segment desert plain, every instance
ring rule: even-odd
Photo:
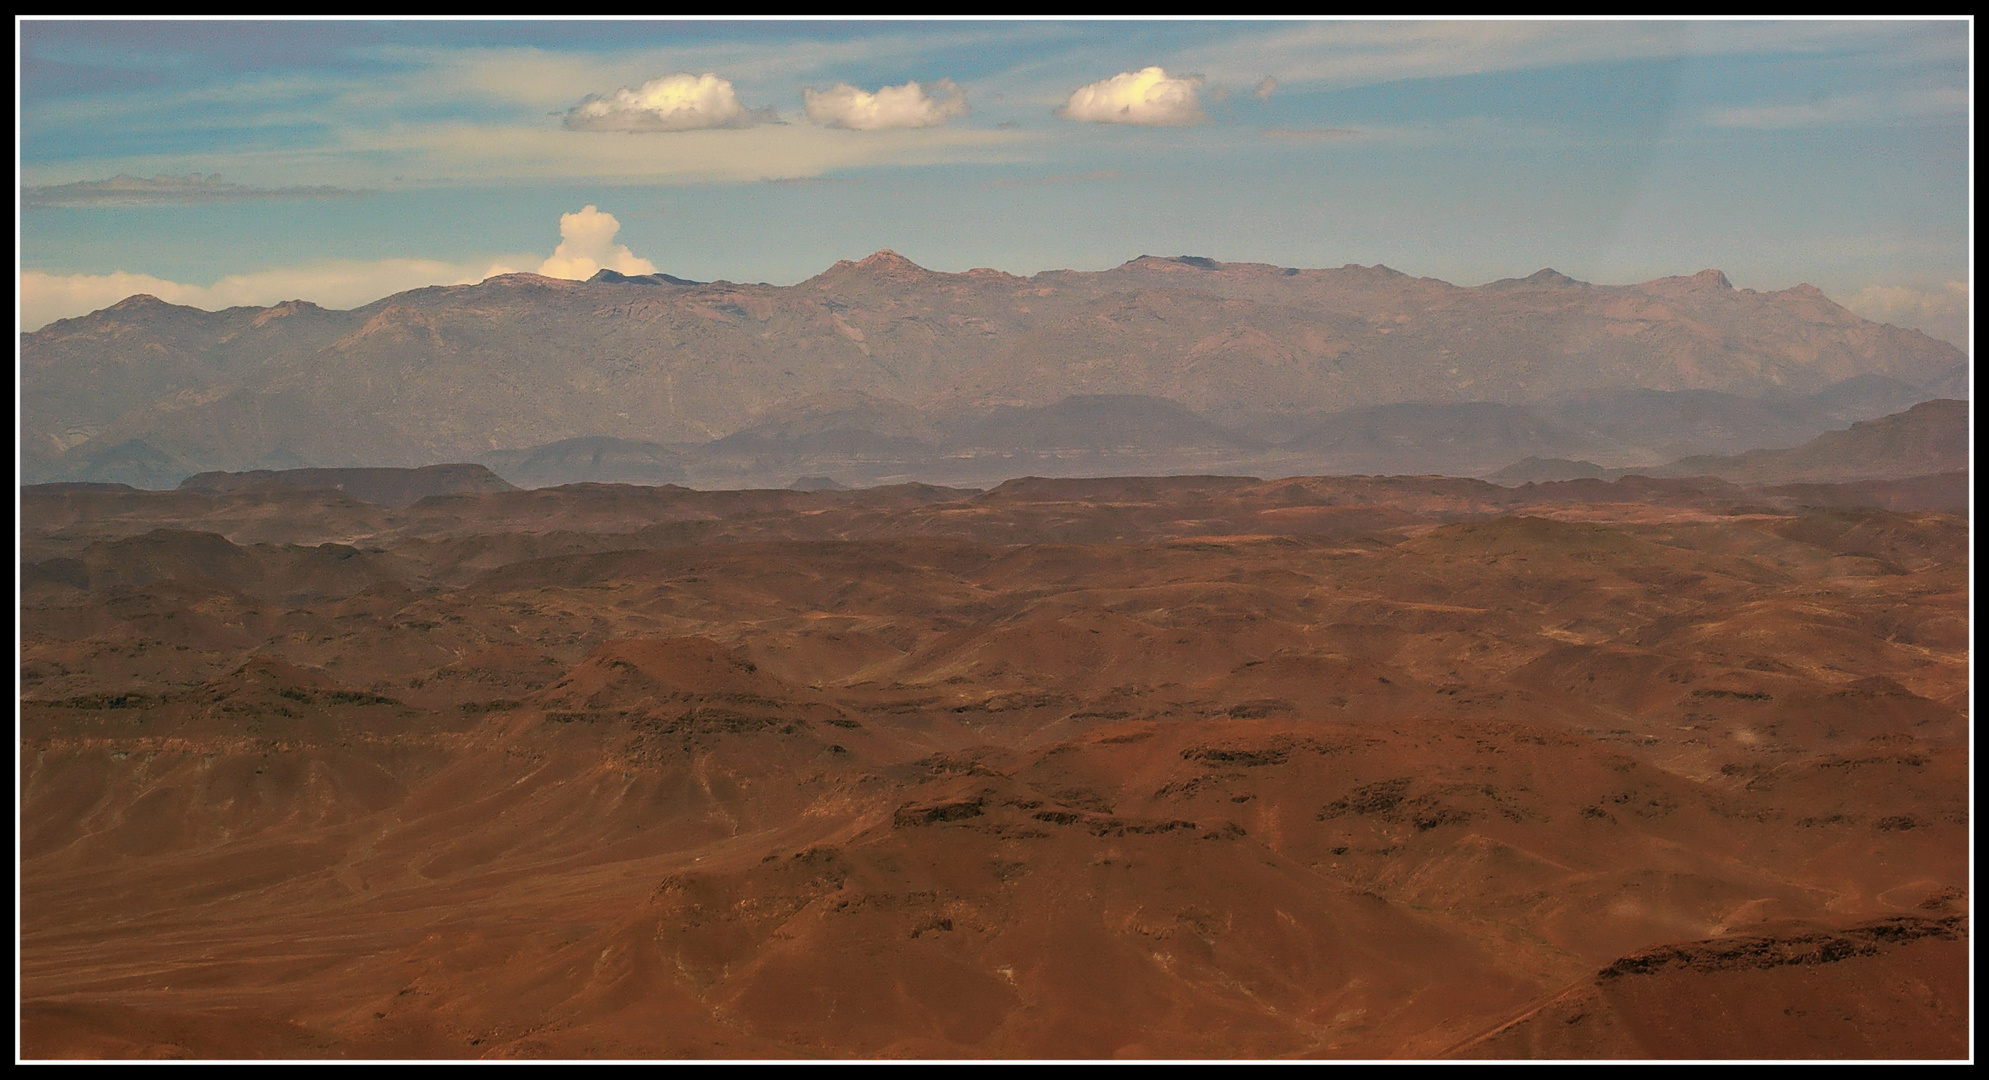
[[[1744,486],[1704,477],[1500,485],[1446,477],[1016,479],[983,489],[911,484],[822,492],[589,484],[512,491],[465,466],[436,493],[256,482],[146,492],[108,483],[24,488],[22,518],[20,1053],[27,1058],[1961,1058],[1969,1053],[1968,527],[1962,473],[1936,482]]]

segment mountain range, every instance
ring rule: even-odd
[[[585,283],[523,274],[401,293],[347,312],[299,301],[207,312],[143,296],[21,336],[22,464],[25,481],[105,480],[166,488],[199,471],[482,463],[521,486],[585,479],[765,486],[815,474],[841,482],[990,482],[1018,474],[1416,472],[1485,475],[1527,457],[1581,459],[1613,468],[1795,444],[1831,429],[1967,390],[1962,351],[1917,332],[1863,320],[1807,285],[1772,293],[1736,288],[1717,270],[1623,286],[1590,285],[1551,271],[1469,288],[1376,266],[1306,269],[1145,256],[1102,272],[930,272],[887,250],[788,287],[600,273]]]

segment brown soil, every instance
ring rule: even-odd
[[[400,509],[319,492],[35,491],[24,501],[21,674],[21,1055],[30,1058],[1676,1058],[1962,1058],[1968,1051],[1968,562],[1965,518],[1864,508],[1820,510],[1718,483],[1581,481],[1513,490],[1439,477],[1017,481],[991,491],[701,492],[602,485],[433,497]]]

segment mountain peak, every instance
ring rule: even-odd
[[[163,318],[184,318],[190,316],[208,316],[214,314],[206,309],[172,303],[152,294],[138,293],[127,297],[92,314],[96,316],[107,316],[118,322],[141,322]]]
[[[840,260],[811,281],[830,278],[843,279],[853,275],[865,278],[903,281],[926,278],[933,273],[890,249],[882,249],[858,261]]]
[[[551,276],[525,271],[519,271],[487,277],[478,285],[481,287],[498,286],[547,288],[552,287],[564,288],[580,286],[583,282],[572,279]],[[388,297],[389,301],[395,297]]]
[[[1216,260],[1202,256],[1183,255],[1170,257],[1144,254],[1126,262],[1124,266],[1137,266],[1152,269],[1169,270],[1184,267],[1200,270],[1219,270],[1223,265]]]
[[[854,264],[855,268],[873,272],[907,272],[926,273],[925,269],[903,256],[889,249],[882,249]]]
[[[257,312],[253,318],[253,326],[262,327],[275,320],[305,314],[323,313],[325,309],[315,303],[300,299],[284,300]]]
[[[1734,288],[1724,273],[1717,269],[1709,268],[1688,276],[1674,276],[1643,282],[1638,288],[1661,295],[1678,296],[1699,293],[1720,293],[1733,292]]]
[[[1484,288],[1506,289],[1525,286],[1540,287],[1563,287],[1586,288],[1590,287],[1589,283],[1578,280],[1551,268],[1543,268],[1523,278],[1508,278],[1489,283]]]
[[[1389,281],[1408,278],[1407,274],[1379,263],[1368,266],[1356,263],[1348,263],[1338,268],[1338,274],[1352,277],[1357,280],[1378,281]]]
[[[603,267],[587,280],[591,283],[670,285],[684,287],[693,287],[706,283],[659,272],[644,274],[625,274]]]

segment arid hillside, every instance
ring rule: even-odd
[[[1967,469],[1969,462],[1969,407],[1963,400],[1943,399],[1924,402],[1902,413],[1857,423],[1845,430],[1826,433],[1800,446],[1783,450],[1759,449],[1731,457],[1690,457],[1650,472],[1659,476],[1714,475],[1740,483],[1769,484],[1898,479]]]
[[[983,491],[912,485],[849,491],[713,491],[601,484],[397,497],[256,481],[161,493],[73,483],[23,491],[20,1027],[25,1057],[942,1057],[946,1058],[1961,1057],[1968,1051],[1968,520],[1918,501],[1941,486],[1747,488],[1712,479],[1594,479],[1513,487],[1438,477],[1208,477],[1014,480]]]

